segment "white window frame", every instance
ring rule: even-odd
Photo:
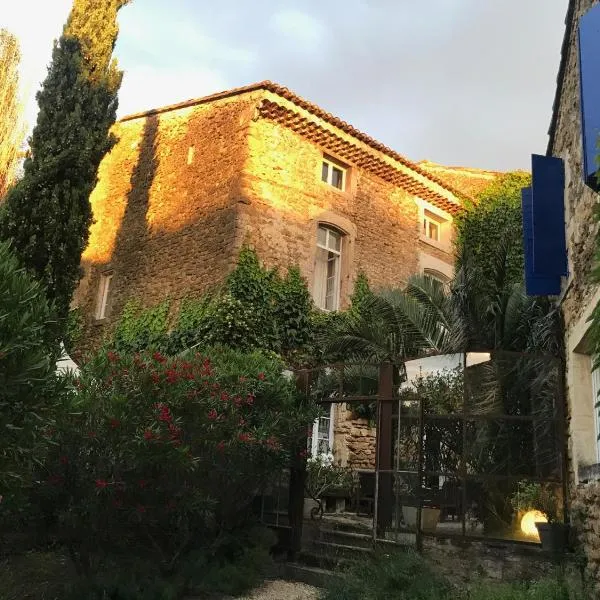
[[[319,425],[322,418],[329,418],[328,439],[327,437],[328,445],[326,453],[333,453],[334,427],[334,404],[331,402],[329,409],[329,416],[325,415],[316,419],[313,424],[311,441],[310,454],[313,458],[319,454],[318,449],[318,444],[319,440],[318,436],[319,432]]]
[[[443,243],[444,237],[444,233],[443,229],[444,223],[441,219],[426,209],[423,211],[422,222],[422,234],[424,238],[437,244]],[[430,232],[432,223],[436,227],[437,237],[431,237]]]
[[[347,172],[347,168],[343,166],[324,157],[323,157],[321,165],[321,172],[320,176],[322,182],[327,184],[337,190],[342,191],[346,190]],[[336,169],[341,172],[342,176],[341,187],[338,187],[333,184],[333,170]],[[327,166],[327,177],[323,180],[323,166]]]
[[[314,297],[315,303],[322,310],[328,312],[333,312],[339,310],[340,302],[342,257],[344,235],[338,230],[325,224],[319,224],[317,231],[317,241],[316,245],[318,250],[320,249],[337,256],[336,265],[336,271],[334,277],[334,292],[333,296],[334,300],[332,308],[326,308],[327,300],[327,269],[325,272],[325,281],[321,282],[323,293],[323,299]],[[336,250],[334,244],[330,244],[331,232],[339,236],[339,250]],[[319,243],[318,230],[324,230],[326,234],[325,244]],[[315,289],[318,289],[316,283],[315,281]],[[319,305],[322,299],[323,305]]]
[[[600,391],[600,369],[594,369],[595,357],[591,355],[591,363],[592,367],[591,375],[592,387],[591,385],[592,399],[592,408],[594,415],[594,428],[595,436],[596,458],[597,463],[600,463],[600,441],[599,437],[600,433],[600,408],[596,408],[596,404],[600,399],[598,395]]]
[[[110,291],[110,287],[113,276],[113,271],[109,272],[101,273],[98,291],[96,310],[96,320],[101,320],[106,318],[106,310],[108,302],[108,296]]]

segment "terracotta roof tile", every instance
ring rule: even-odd
[[[255,91],[266,90],[283,98],[348,134],[371,148],[384,154],[422,177],[439,186],[457,198],[455,203],[433,189],[429,188],[420,181],[405,174],[400,175],[396,169],[395,181],[407,190],[425,199],[429,199],[451,212],[458,212],[461,208],[460,200],[470,199],[470,195],[453,187],[443,180],[385,145],[357,129],[348,123],[299,96],[287,88],[271,81],[263,81],[251,85],[235,88],[200,98],[187,100],[179,103],[129,115],[120,119],[123,121],[158,114]],[[304,135],[310,130],[314,139],[322,143],[328,136],[328,132],[323,130],[316,133],[310,123],[300,115],[286,115],[285,121],[287,126],[292,126]],[[263,116],[275,115],[275,108],[268,108],[263,100]],[[339,146],[349,151],[344,140],[339,140]],[[354,148],[351,156],[356,156],[360,149]],[[386,167],[379,165],[382,172]],[[283,120],[279,114],[276,119]]]

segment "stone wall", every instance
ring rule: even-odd
[[[376,427],[366,419],[354,419],[352,412],[343,405],[339,405],[336,414],[336,419],[334,425],[334,455],[343,465],[358,469],[365,469],[370,470],[375,468],[376,458]]]
[[[235,262],[236,216],[240,193],[240,176],[245,160],[248,123],[252,117],[255,97],[223,100],[120,122],[113,128],[118,142],[101,164],[98,183],[91,197],[94,218],[88,247],[81,258],[85,275],[73,301],[83,311],[86,327],[85,338],[89,344],[96,342],[120,314],[126,301],[133,298],[150,307],[169,297],[175,306],[185,295],[198,295],[222,281]],[[106,320],[97,322],[95,314],[100,274],[108,271],[113,272]]]
[[[583,150],[582,146],[578,52],[578,20],[597,0],[571,0],[569,6],[571,17],[568,21],[562,59],[564,71],[555,107],[555,125],[550,147],[550,154],[563,158],[565,166],[565,216],[569,266],[569,275],[563,286],[561,306],[565,326],[566,392],[567,396],[569,473],[571,516],[577,526],[580,542],[589,562],[589,574],[595,582],[600,582],[600,485],[596,483],[580,483],[580,474],[597,461],[594,399],[592,389],[590,346],[587,341],[588,320],[592,310],[600,298],[598,286],[590,281],[597,227],[593,213],[597,207],[599,196],[583,183]]]
[[[463,540],[438,539],[428,537],[423,539],[423,554],[435,569],[460,589],[469,584],[483,581],[498,582],[503,581],[508,582],[537,580],[555,573],[559,565],[565,575],[575,583],[581,580],[579,572],[571,557],[562,558],[557,561],[537,548],[520,547],[509,544]]]
[[[575,491],[572,507],[572,517],[577,530],[579,542],[587,560],[586,570],[589,581],[595,586],[596,597],[600,597],[600,483],[595,482],[580,484]]]
[[[346,306],[358,271],[364,270],[374,287],[401,285],[411,274],[419,271],[419,223],[416,197],[364,169],[348,164],[348,185],[343,192],[321,181],[322,148],[289,128],[260,115],[257,109],[267,92],[257,90],[182,107],[159,110],[118,122],[113,130],[119,142],[101,163],[98,184],[91,197],[94,218],[89,245],[81,259],[85,275],[73,301],[81,309],[85,318],[84,338],[89,346],[96,344],[119,316],[127,300],[134,299],[149,307],[169,297],[174,311],[184,296],[198,296],[223,281],[244,242],[253,246],[266,265],[285,267],[298,263],[310,286],[315,265],[317,224],[324,222],[343,230],[341,305]],[[94,319],[101,274],[113,272],[105,320]],[[334,130],[347,143],[370,148],[346,132]],[[437,258],[452,266],[452,253],[431,248]],[[379,150],[371,149],[375,161],[394,161]],[[310,116],[324,128],[336,129],[314,115]],[[443,188],[431,182],[437,193]]]
[[[571,0],[572,17],[567,24],[566,39],[567,43],[563,49],[564,74],[560,86],[555,116],[556,122],[550,148],[552,155],[563,158],[565,166],[565,215],[569,268],[569,275],[563,286],[563,296],[561,305],[565,328],[566,374],[569,421],[569,451],[571,459],[570,469],[572,482],[576,486],[578,467],[595,459],[595,442],[593,428],[593,404],[590,373],[591,363],[585,337],[589,325],[587,321],[595,302],[598,286],[590,282],[597,228],[593,214],[599,195],[584,184],[582,173],[583,165],[583,150],[582,145],[577,30],[579,19],[597,0]]]
[[[357,274],[362,269],[374,287],[400,285],[412,274],[418,271],[418,224],[416,199],[403,190],[359,169],[350,167],[347,189],[342,191],[323,183],[320,178],[323,151],[297,134],[267,120],[253,121],[250,129],[249,152],[242,184],[244,203],[239,209],[244,239],[256,247],[261,258],[271,265],[285,265],[298,263],[311,285],[316,251],[316,228],[320,222],[332,224],[345,232],[342,261],[342,307],[347,301]],[[444,259],[451,264],[451,254],[445,252]]]

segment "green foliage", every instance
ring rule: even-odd
[[[208,549],[195,550],[183,558],[176,572],[166,575],[157,570],[155,565],[130,554],[106,558],[97,564],[92,575],[85,577],[77,576],[68,557],[59,552],[31,552],[20,556],[16,555],[0,562],[0,600],[38,600],[44,598],[66,600],[106,600],[110,598],[117,600],[178,600],[186,595],[203,597],[223,594],[237,596],[248,592],[262,583],[272,563],[269,551],[275,542],[275,535],[267,528],[256,526],[247,526],[241,529],[225,534]]]
[[[196,299],[186,298],[182,303],[172,331],[167,334],[169,306],[166,302],[156,307],[142,309],[139,302],[133,300],[127,304],[115,331],[113,340],[117,348],[124,351],[138,351],[149,348],[158,349],[169,354],[175,354],[196,346],[224,345],[243,350],[261,349],[281,354],[289,361],[301,360],[302,353],[311,342],[313,333],[312,304],[306,283],[297,267],[290,267],[283,278],[276,270],[262,267],[254,250],[243,247],[237,264],[221,292]]]
[[[64,332],[71,298],[80,277],[80,257],[87,244],[92,217],[89,196],[95,185],[99,163],[113,143],[108,131],[115,121],[120,74],[110,60],[117,33],[116,16],[123,0],[94,1],[90,0],[76,0],[63,34],[55,45],[48,74],[38,95],[39,113],[30,141],[31,155],[25,160],[23,177],[8,193],[0,215],[0,237],[13,240],[13,246],[20,260],[45,286],[48,299],[55,303],[58,317]]]
[[[80,308],[76,308],[69,311],[66,328],[65,336],[63,340],[67,353],[71,353],[76,349],[82,338],[83,334],[83,320],[84,320],[82,312]]]
[[[118,351],[139,351],[146,348],[153,348],[160,344],[167,332],[170,303],[166,300],[155,306],[144,310],[138,301],[130,301],[126,303],[121,317],[113,334],[113,344]]]
[[[525,480],[519,482],[517,489],[511,498],[511,504],[515,511],[521,511],[538,510],[545,514],[550,523],[560,522],[559,511],[559,506],[555,492],[552,487],[547,484],[533,483]]]
[[[294,382],[282,376],[283,363],[259,352],[247,353],[218,347],[202,355],[191,352],[176,358],[167,358],[157,352],[122,356],[113,351],[100,354],[83,367],[81,375],[74,382],[78,393],[72,393],[54,427],[45,434],[53,445],[39,478],[40,483],[34,499],[58,540],[69,547],[81,573],[89,572],[93,555],[115,556],[122,552],[145,559],[168,575],[174,573],[191,550],[209,548],[217,539],[247,523],[252,503],[261,490],[289,464],[289,450],[317,413],[310,407],[298,407]]]
[[[523,172],[513,172],[501,176],[482,192],[475,204],[455,218],[458,267],[462,266],[465,257],[469,259],[469,265],[480,273],[479,282],[484,293],[493,295],[497,290],[497,284],[508,288],[523,280],[524,260],[522,240],[521,188],[531,185],[531,175]],[[496,255],[498,248],[507,248],[506,259],[506,273],[502,282],[498,282],[493,262],[490,258]]]
[[[453,589],[446,580],[433,570],[427,561],[415,553],[395,551],[389,554],[379,554],[372,559],[353,566],[341,577],[333,579],[328,585],[322,600],[591,600],[580,584],[570,580],[561,573],[533,582],[476,582]]]
[[[43,288],[19,264],[8,243],[2,242],[0,246],[0,495],[6,495],[6,488],[11,483],[26,483],[30,476],[31,465],[40,451],[41,438],[39,431],[49,407],[48,402],[57,384],[54,375],[54,360],[53,347],[50,342],[55,325],[51,311],[45,299]]]
[[[423,559],[413,552],[395,551],[389,554],[380,553],[373,558],[351,567],[344,577],[333,579],[327,588],[322,600],[449,600],[456,597],[450,588],[449,584],[436,574]]]
[[[328,492],[334,489],[343,489],[351,491],[355,485],[354,472],[350,467],[345,467],[340,464],[335,464],[331,454],[327,455],[320,454],[307,459],[307,476],[305,488],[310,497],[314,499],[319,499]]]
[[[586,595],[581,586],[571,582],[560,575],[556,577],[549,577],[539,581],[528,583],[487,583],[474,586],[467,598],[471,600],[584,600],[592,597]]]

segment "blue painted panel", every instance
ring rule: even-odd
[[[539,276],[566,276],[568,272],[567,255],[565,236],[564,197],[565,178],[564,173],[564,162],[559,158],[536,155],[532,155],[532,206],[533,228],[533,272]]]
[[[598,170],[596,159],[598,152],[598,143],[600,132],[600,5],[596,4],[585,14],[579,20],[579,55],[580,77],[581,115],[584,165],[584,182],[595,190],[599,189],[596,174]]]
[[[532,188],[522,188],[523,239],[525,266],[525,277],[526,291],[527,295],[532,296],[558,295],[560,292],[560,276],[549,277],[539,276],[535,275],[533,269],[533,226],[532,203]]]

